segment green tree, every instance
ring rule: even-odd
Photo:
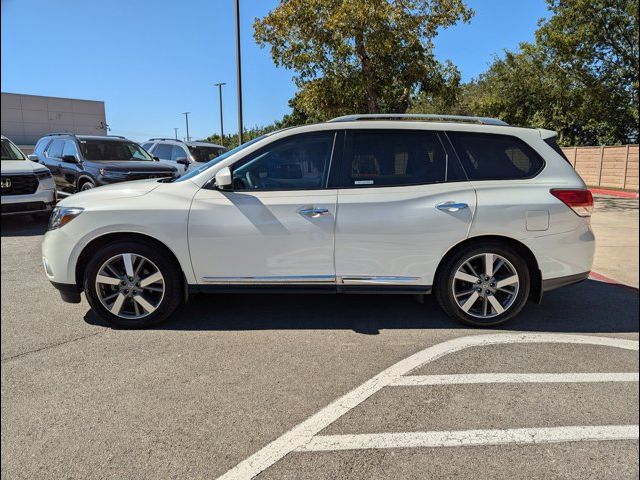
[[[405,112],[413,95],[420,90],[432,95],[453,90],[459,82],[459,74],[452,64],[437,62],[433,52],[433,41],[439,29],[449,27],[460,21],[469,21],[473,12],[465,6],[462,0],[284,0],[264,18],[254,20],[255,38],[260,46],[270,45],[274,62],[295,72],[294,80],[299,90],[291,101],[300,117],[309,120],[322,120],[339,115],[360,112]]]
[[[427,112],[439,107],[445,111],[438,113],[459,113],[499,117],[512,124],[552,129],[559,132],[559,142],[564,145],[587,145],[638,142],[638,0],[548,0],[551,17],[540,23],[535,43],[522,43],[518,52],[506,52],[503,58],[497,58],[486,72],[476,80],[463,86],[451,104],[437,104],[422,95],[415,99],[412,110]]]

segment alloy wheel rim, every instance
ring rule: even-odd
[[[103,307],[118,317],[135,320],[146,317],[156,311],[164,298],[165,288],[164,278],[158,267],[150,260],[142,255],[130,253],[122,253],[108,259],[100,268],[96,277],[95,284],[97,295]]]
[[[83,191],[91,189],[95,186],[89,182],[87,182],[82,185],[81,190]]]
[[[465,313],[477,319],[490,319],[502,314],[511,308],[517,297],[519,290],[519,276],[514,266],[503,256],[488,252],[468,257],[459,264],[452,281],[452,290],[457,306]]]

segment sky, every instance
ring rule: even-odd
[[[123,135],[138,141],[159,136],[173,137],[176,126],[180,137],[186,135],[184,111],[189,111],[190,137],[201,138],[220,131],[217,82],[227,82],[223,89],[223,106],[225,133],[237,132],[237,109],[235,57],[234,0],[184,0],[177,2],[162,0],[111,0],[107,2],[80,0],[1,0],[1,90],[5,92],[99,100],[104,101],[110,134]],[[548,15],[545,0],[466,0],[466,4],[476,11],[469,24],[460,24],[442,31],[435,40],[435,55],[441,60],[451,60],[460,69],[464,82],[484,72],[495,56],[516,48],[520,42],[533,40],[538,20]],[[264,16],[278,4],[278,0],[240,0],[243,83],[243,111],[245,128],[272,123],[290,111],[288,101],[294,94],[293,73],[274,65],[268,49],[257,47],[252,35],[252,25],[255,18]]]

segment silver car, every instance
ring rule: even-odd
[[[48,216],[53,208],[56,198],[55,184],[50,172],[45,166],[29,160],[21,150],[10,140],[2,135],[1,140],[2,145],[1,160],[1,215],[30,214],[38,216]]]

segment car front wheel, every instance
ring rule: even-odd
[[[473,246],[458,252],[446,260],[436,280],[435,291],[438,302],[449,316],[469,325],[476,326],[495,326],[503,324],[518,314],[524,306],[529,296],[530,284],[530,274],[526,261],[510,246],[500,243],[487,242]]]
[[[155,248],[149,245],[130,242],[118,242],[99,249],[87,265],[84,283],[84,291],[93,310],[109,323],[125,327],[145,327],[161,322],[170,316],[181,303],[183,289],[182,274],[176,262],[162,254]]]

